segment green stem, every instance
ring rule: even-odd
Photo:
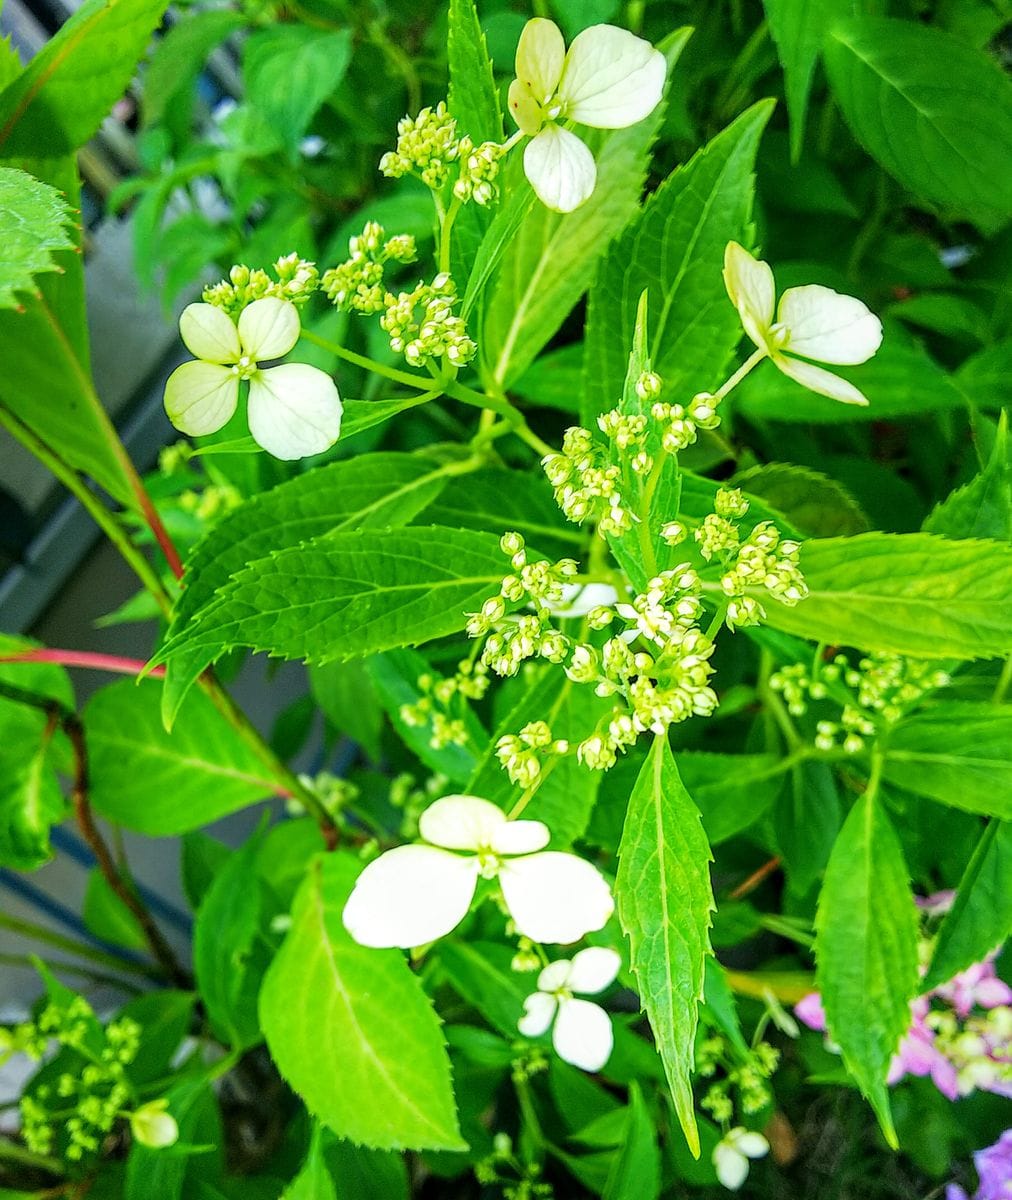
[[[885,756],[877,743],[873,748],[871,754],[871,770],[864,794],[874,801],[877,797],[885,761]]]
[[[1012,682],[1012,655],[1006,659],[992,696],[992,703],[999,704],[1003,702]]]
[[[438,269],[440,273],[450,274],[451,233],[454,222],[462,206],[462,202],[458,197],[454,196],[446,212],[441,224]]]
[[[428,391],[432,389],[432,379],[411,374],[386,365],[328,340],[309,330],[303,328],[300,336],[312,344],[367,371],[383,376],[394,381],[421,391]]]
[[[57,1159],[35,1153],[20,1145],[9,1140],[5,1137],[0,1137],[0,1159],[26,1166],[46,1171],[54,1175],[61,1176],[65,1173],[63,1164]]]
[[[776,723],[789,749],[796,752],[804,745],[778,695],[769,685],[769,679],[773,666],[772,654],[763,649],[761,657],[758,691],[764,706]]]
[[[0,912],[0,928],[23,937],[42,943],[111,969],[157,981],[163,980],[162,972],[155,967],[125,959],[28,921]]]
[[[714,395],[715,400],[721,400],[756,366],[766,357],[768,352],[765,348],[758,348],[732,375],[718,390]]]

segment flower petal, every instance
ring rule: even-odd
[[[546,992],[554,992],[568,985],[571,973],[572,964],[571,960],[564,959],[554,961],[545,966],[539,974],[537,984],[539,990]]]
[[[542,1036],[551,1025],[558,1001],[555,996],[542,991],[537,991],[526,998],[524,1002],[524,1013],[518,1022],[518,1030],[523,1036],[532,1038]]]
[[[301,329],[298,311],[293,303],[274,297],[266,297],[247,306],[240,315],[238,321],[238,333],[244,352],[257,361],[278,358],[288,353],[295,345]]]
[[[749,1171],[749,1160],[736,1149],[725,1141],[721,1141],[714,1149],[712,1159],[718,1179],[722,1186],[729,1190],[735,1191],[741,1188],[747,1178]]]
[[[766,348],[769,329],[773,321],[775,301],[775,287],[773,273],[768,264],[756,259],[737,243],[732,241],[726,246],[724,260],[723,277],[728,296],[737,309],[746,333],[757,347]]]
[[[508,109],[519,129],[528,136],[533,136],[541,129],[545,121],[545,110],[530,89],[520,79],[514,79],[510,85],[508,95]]]
[[[614,902],[606,881],[594,866],[575,855],[556,851],[546,851],[506,861],[500,870],[499,877],[506,905],[519,932],[537,942],[564,944],[575,942],[587,933],[602,928],[614,910]]]
[[[164,406],[169,419],[179,431],[192,436],[213,433],[227,423],[235,410],[238,398],[239,379],[230,368],[216,363],[195,360],[183,364],[174,370],[166,382],[164,394]]]
[[[419,832],[424,841],[452,850],[475,850],[490,847],[494,836],[507,820],[505,813],[497,806],[488,800],[466,795],[450,795],[436,801],[423,812],[419,820]]]
[[[779,354],[770,355],[776,367],[807,389],[816,393],[844,403],[867,405],[869,401],[858,389],[844,379],[813,364]]]
[[[727,1139],[738,1152],[751,1159],[763,1158],[770,1150],[768,1140],[760,1133],[747,1130],[742,1127],[736,1127],[727,1135]]]
[[[571,618],[584,616],[594,608],[600,606],[610,607],[618,600],[618,593],[611,585],[600,583],[576,584],[568,583],[561,586],[561,599],[555,604],[549,602],[546,606],[554,616],[562,618]]]
[[[566,58],[564,38],[559,28],[553,21],[543,18],[533,18],[527,22],[520,36],[515,57],[515,72],[517,80],[529,89],[535,99],[543,104],[557,91]]]
[[[290,363],[259,372],[250,379],[248,417],[250,432],[257,443],[278,459],[293,460],[320,453],[332,446],[339,436],[343,409],[338,391],[331,377],[317,368],[302,363]]]
[[[179,325],[181,338],[188,349],[196,358],[210,363],[235,364],[242,354],[237,326],[220,308],[204,302],[187,305],[180,316]]]
[[[552,1040],[555,1049],[561,1059],[588,1072],[597,1072],[605,1065],[613,1049],[614,1037],[611,1021],[607,1013],[594,1002],[570,998],[562,998],[559,1002],[559,1011],[555,1023]]]
[[[509,821],[493,830],[490,846],[496,854],[509,855],[523,855],[542,850],[550,842],[550,831],[542,822],[530,820]]]
[[[562,213],[568,213],[581,206],[592,194],[596,181],[596,167],[591,152],[576,135],[553,124],[548,124],[528,142],[524,152],[524,171],[539,199],[549,209]]]
[[[596,994],[608,987],[615,979],[621,966],[621,956],[615,951],[606,947],[589,947],[577,953],[572,960],[568,986],[575,992],[587,994]]]
[[[566,116],[585,125],[606,129],[624,128],[643,120],[661,101],[667,70],[666,58],[648,42],[624,29],[600,23],[583,30],[573,41],[567,55],[558,90]]]
[[[349,933],[360,944],[375,948],[409,948],[426,944],[450,932],[466,915],[475,891],[478,875],[477,858],[464,858],[430,846],[406,845],[388,851],[366,866],[359,877],[343,911],[343,921]]]
[[[882,342],[882,327],[880,321],[861,300],[819,285],[809,285],[785,290],[779,304],[777,319],[789,328],[790,338],[783,348],[794,354],[836,365],[852,365],[864,362],[875,354]]]

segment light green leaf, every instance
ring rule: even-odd
[[[343,401],[344,409],[341,428],[341,437],[346,440],[377,425],[382,424],[408,410],[428,402],[434,398],[430,393],[418,393],[401,399],[377,400],[367,401],[348,399]]]
[[[924,992],[940,986],[971,965],[982,960],[1005,942],[1012,931],[1012,889],[1008,886],[1012,875],[1012,823],[992,820],[988,825],[959,884],[954,903],[939,929],[929,967],[921,985]]]
[[[699,1005],[703,1001],[705,960],[710,951],[708,932],[714,907],[709,875],[710,850],[696,809],[680,778],[666,738],[656,737],[630,798],[620,846],[616,892],[619,920],[631,943],[631,967],[636,977],[641,1003],[647,1013],[685,1138],[695,1157],[699,1155],[699,1142],[692,1095],[693,1046]]]
[[[869,529],[869,521],[856,501],[843,486],[827,475],[807,467],[783,463],[768,463],[736,474],[732,482],[750,495],[764,499],[773,509],[789,518],[793,527],[808,537],[823,537],[861,533]]]
[[[660,104],[649,117],[636,125],[601,135],[592,131],[580,131],[597,158],[597,182],[591,198],[574,212],[562,216],[535,203],[503,257],[487,300],[481,345],[492,378],[504,388],[523,375],[592,282],[599,262],[611,241],[636,213],[645,178],[649,151],[663,117],[664,105]],[[670,70],[692,32],[685,28],[672,35],[668,59]]]
[[[260,1017],[270,1051],[283,1077],[302,1098],[310,1112],[341,1138],[382,1149],[402,1148],[466,1150],[458,1132],[447,1056],[437,1018],[418,980],[399,951],[378,951],[358,946],[344,928],[340,917],[360,865],[352,856],[336,853],[317,859],[296,898],[290,931],[266,977],[260,996]]]
[[[182,833],[199,828],[224,815],[276,793],[276,783],[266,775],[264,766],[202,693],[194,693],[188,700],[171,735],[163,728],[160,715],[160,686],[156,681],[121,680],[94,693],[84,712],[91,771],[91,802],[98,813],[126,828],[156,836]]]
[[[790,120],[791,156],[796,162],[800,155],[803,142],[807,109],[813,74],[825,34],[834,22],[849,11],[847,0],[763,0],[763,5],[785,77],[785,90]]]
[[[968,483],[953,492],[935,508],[925,521],[923,527],[925,531],[952,538],[991,538],[998,541],[1012,541],[1012,449],[1009,445],[1007,413],[1002,412],[992,451],[984,470]]]
[[[829,1034],[841,1048],[844,1063],[874,1109],[890,1146],[898,1145],[890,1113],[886,1079],[889,1063],[910,1025],[909,1001],[918,988],[918,920],[902,850],[885,810],[868,791],[855,804],[844,825],[827,866],[816,917],[817,984],[826,1013]]]
[[[639,299],[645,288],[649,293],[650,333],[648,352],[671,395],[716,387],[742,332],[736,313],[726,296],[721,274],[724,250],[729,240],[749,241],[753,166],[760,136],[772,110],[772,101],[764,101],[749,109],[683,166],[677,168],[649,199],[642,211],[609,250],[590,295],[586,336],[584,425],[592,426],[598,414],[612,408],[622,393]]]
[[[32,59],[25,71],[0,94],[0,157],[36,157],[42,150],[48,159],[72,153],[90,139],[117,100],[124,94],[143,52],[166,7],[166,0],[86,0]]]
[[[338,1200],[335,1186],[322,1151],[322,1127],[314,1122],[309,1151],[299,1173],[282,1195],[281,1200]]]
[[[350,30],[322,31],[309,25],[288,23],[271,25],[250,35],[243,46],[243,75],[249,105],[293,152],[317,111],[342,81],[351,60],[352,39]]]
[[[44,715],[34,711],[17,718],[8,714],[5,704],[0,714],[0,727],[6,748],[0,751],[0,865],[22,871],[34,870],[52,858],[49,836],[50,828],[63,819],[67,809],[54,768],[48,761],[45,747],[42,743]]]
[[[536,360],[513,385],[512,391],[533,405],[551,407],[577,417],[581,410],[581,398],[583,386],[583,365],[584,347],[582,342],[576,342],[546,353]]]
[[[113,890],[100,870],[96,867],[89,871],[82,908],[82,918],[90,932],[108,942],[134,950],[144,950],[147,945],[145,934],[134,914]]]
[[[1012,707],[941,701],[902,721],[889,733],[883,778],[900,788],[964,810],[1012,820]]]
[[[628,1120],[619,1152],[615,1157],[602,1194],[602,1200],[657,1200],[661,1192],[661,1160],[654,1123],[639,1086],[635,1081],[630,1084]]]
[[[834,27],[823,48],[826,67],[835,97],[855,136],[880,163],[916,196],[970,215],[982,209],[1004,218],[1012,207],[1012,176],[1006,167],[1012,156],[1012,86],[993,58],[949,33],[915,22],[885,18],[859,17]]]
[[[449,0],[447,53],[450,77],[448,99],[448,108],[457,121],[460,132],[468,134],[476,146],[485,141],[502,142],[504,138],[502,110],[485,41],[473,0]]]
[[[151,55],[144,74],[142,97],[142,123],[146,128],[164,119],[177,128],[178,110],[182,109],[188,121],[192,110],[190,95],[209,55],[224,39],[244,26],[246,18],[240,13],[226,8],[189,12],[185,19],[173,25],[157,43]]]
[[[33,290],[35,275],[60,269],[53,253],[62,250],[72,250],[75,244],[65,228],[71,221],[71,210],[59,192],[23,170],[0,166],[0,225],[4,230],[4,252],[0,267],[0,308],[15,308],[19,305],[18,294]]]
[[[223,1146],[222,1128],[214,1091],[206,1079],[182,1079],[173,1084],[166,1094],[169,1102],[168,1112],[176,1119],[179,1129],[179,1141],[174,1148],[150,1149],[135,1141],[131,1145],[127,1161],[124,1200],[189,1200],[199,1177],[215,1179],[221,1168],[217,1152],[210,1148]]]
[[[792,609],[765,598],[769,626],[827,644],[848,644],[869,651],[881,651],[931,659],[994,657],[1012,652],[1012,547],[991,541],[951,541],[926,533],[897,535],[872,532],[851,537],[818,539],[802,543],[800,565],[811,595]]]

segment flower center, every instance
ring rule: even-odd
[[[250,379],[257,371],[257,361],[247,354],[243,354],[233,366],[231,371],[240,379]]]
[[[477,856],[479,864],[479,873],[482,878],[490,880],[496,877],[502,864],[500,857],[487,847],[478,847]]]
[[[790,330],[786,324],[779,322],[770,326],[768,337],[769,344],[774,349],[782,349],[786,347],[790,338]]]

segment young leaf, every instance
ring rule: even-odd
[[[224,815],[276,793],[276,783],[267,776],[261,762],[200,692],[190,697],[171,736],[164,731],[160,716],[160,685],[154,681],[121,680],[95,692],[84,712],[91,775],[91,802],[97,812],[128,829],[160,837],[194,830]]]
[[[776,629],[832,644],[849,644],[868,651],[880,651],[934,659],[991,657],[1012,653],[1012,547],[989,541],[949,541],[927,533],[897,535],[872,532],[850,537],[817,539],[803,543],[799,562],[811,594],[793,609],[767,599],[768,624]]]
[[[992,451],[984,470],[968,483],[953,492],[935,508],[925,521],[923,527],[924,531],[952,538],[989,538],[1000,541],[1012,541],[1012,449],[1009,444],[1007,414],[1002,411]]]
[[[681,780],[666,738],[657,736],[631,795],[620,845],[616,893],[619,919],[631,942],[631,967],[636,976],[641,1002],[648,1015],[681,1126],[690,1149],[698,1158],[699,1140],[693,1106],[691,1078],[698,1007],[703,998],[705,960],[710,951],[708,931],[714,906],[709,875],[710,852],[697,810]]]
[[[6,231],[3,259],[0,263],[0,308],[16,308],[19,303],[18,295],[33,290],[35,275],[60,269],[53,253],[62,250],[73,250],[74,242],[66,229],[72,218],[70,209],[60,192],[20,169],[0,166],[0,224]]]
[[[302,1098],[310,1112],[341,1138],[382,1149],[396,1148],[466,1150],[459,1134],[450,1079],[449,1063],[438,1021],[419,981],[399,952],[369,950],[352,941],[340,918],[360,865],[352,856],[338,853],[320,857],[312,866],[296,898],[290,930],[265,979],[260,996],[260,1018],[270,1051],[283,1077]]]
[[[994,59],[950,33],[918,23],[888,18],[859,17],[833,27],[824,47],[825,63],[834,94],[854,134],[882,166],[918,197],[969,214],[983,210],[1004,217],[1012,207],[1012,176],[1006,167],[1012,155],[1012,87]]]
[[[622,393],[639,299],[646,288],[649,292],[650,333],[648,350],[654,366],[670,391],[692,393],[721,382],[723,369],[741,336],[741,325],[724,289],[720,271],[725,247],[729,240],[748,241],[752,198],[752,170],[759,139],[772,111],[772,102],[764,101],[748,110],[682,167],[671,174],[609,250],[590,295],[586,336],[584,425],[593,426],[596,416],[614,406]]]
[[[0,705],[0,731],[5,743],[0,749],[0,865],[22,871],[34,870],[52,858],[49,836],[50,828],[64,818],[66,806],[53,765],[48,761],[45,745],[41,745],[43,718],[41,713],[11,715],[7,705]]]
[[[992,819],[987,826],[959,884],[956,897],[938,932],[928,970],[920,987],[925,992],[943,985],[959,972],[980,961],[1004,944],[1012,930],[1012,889],[1008,886],[1012,873],[1012,823]]]
[[[826,1012],[829,1034],[841,1048],[844,1063],[871,1104],[891,1147],[898,1145],[890,1113],[886,1079],[889,1063],[910,1025],[909,1001],[918,990],[917,917],[902,849],[883,806],[869,790],[853,805],[829,860],[816,916],[817,983]]]
[[[469,135],[476,147],[484,141],[502,142],[504,138],[502,111],[484,36],[473,0],[449,0],[447,51],[449,70],[448,108],[457,121],[461,132]]]

